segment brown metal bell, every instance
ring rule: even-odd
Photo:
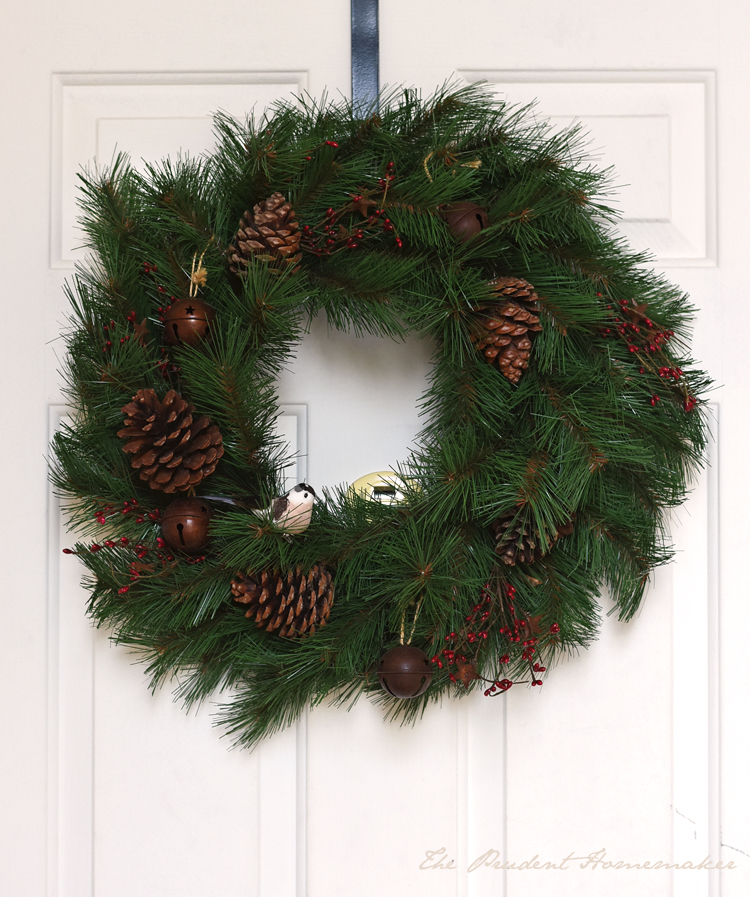
[[[442,216],[453,234],[462,243],[467,242],[489,226],[489,220],[486,210],[473,202],[458,202],[446,206],[442,211]]]
[[[209,531],[210,520],[213,516],[213,511],[209,504],[199,498],[176,499],[169,505],[164,513],[161,526],[163,538],[171,548],[190,554],[198,553],[207,545],[210,538]]]
[[[210,325],[215,317],[215,311],[211,306],[199,299],[194,297],[177,301],[168,308],[164,316],[164,339],[170,345],[195,345],[206,339],[210,332]]]
[[[431,682],[433,673],[431,665],[426,655],[420,648],[404,645],[398,645],[386,652],[381,661],[378,671],[378,677],[383,688],[394,697],[405,699],[417,697],[427,689]]]

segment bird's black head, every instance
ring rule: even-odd
[[[294,487],[294,491],[298,492],[302,491],[306,491],[310,493],[313,497],[317,497],[315,490],[307,484],[301,483]]]

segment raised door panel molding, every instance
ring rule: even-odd
[[[241,119],[254,110],[259,113],[276,100],[303,92],[307,86],[307,73],[302,71],[280,72],[125,74],[58,74],[53,76],[53,161],[51,207],[51,267],[70,268],[82,255],[83,234],[77,225],[78,211],[76,203],[79,171],[91,165],[108,166],[118,152],[128,153],[135,168],[144,168],[143,160],[154,161],[180,154],[199,155],[213,147],[212,115],[220,110]]]
[[[488,81],[500,98],[515,106],[536,102],[536,117],[549,120],[555,130],[579,122],[587,136],[589,157],[599,168],[614,167],[615,197],[604,197],[624,216],[617,228],[637,251],[648,251],[661,266],[709,266],[716,265],[715,87],[714,72],[594,71],[463,71],[459,74],[469,82]]]

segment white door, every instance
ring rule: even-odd
[[[105,163],[116,147],[150,159],[210,142],[209,111],[219,108],[238,114],[292,92],[349,92],[349,4],[343,0],[279,4],[228,1],[219,6],[79,1],[17,9],[4,40],[2,109],[4,312],[2,365],[5,487],[3,631],[1,893],[26,897],[117,897],[238,893],[266,897],[405,894],[510,897],[522,894],[744,896],[750,884],[750,792],[743,738],[749,674],[743,660],[743,511],[747,501],[742,353],[727,338],[745,333],[743,198],[749,194],[743,144],[750,94],[744,70],[750,23],[740,2],[581,3],[576,7],[538,0],[512,6],[491,0],[468,0],[459,6],[424,0],[381,0],[381,82],[432,89],[454,73],[465,80],[487,79],[514,102],[540,97],[539,114],[564,122],[579,117],[621,174],[624,227],[634,244],[653,248],[668,276],[689,291],[700,308],[693,350],[719,383],[712,462],[674,528],[680,559],[659,573],[639,618],[625,626],[605,618],[601,639],[590,651],[554,669],[543,689],[436,706],[413,730],[382,723],[380,711],[363,701],[351,712],[321,707],[250,754],[229,751],[211,724],[211,707],[187,718],[166,691],[150,696],[141,668],[86,623],[78,570],[59,553],[65,543],[54,502],[48,505],[44,456],[49,429],[64,411],[55,341],[66,311],[61,287],[75,260],[74,179],[78,165],[94,157]],[[424,387],[428,347],[383,345],[326,332],[320,321],[301,348],[296,373],[282,379],[282,398],[296,418],[311,483],[333,485],[398,462],[418,429],[413,403]],[[723,870],[605,868],[601,863],[702,863],[734,865]],[[526,861],[560,868],[494,868]],[[331,431],[349,434],[332,447]],[[343,381],[350,392],[332,402]]]

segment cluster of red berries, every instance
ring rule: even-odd
[[[542,680],[535,675],[546,671],[546,667],[532,661],[537,651],[538,639],[532,632],[532,620],[517,617],[514,605],[516,588],[508,584],[505,589],[505,601],[501,602],[486,589],[481,593],[482,600],[471,608],[471,612],[465,619],[466,625],[459,633],[451,632],[444,638],[449,645],[430,659],[441,670],[445,664],[449,669],[455,665],[457,672],[449,671],[449,678],[452,682],[463,681],[466,686],[471,679],[482,679],[490,685],[483,693],[488,696],[504,693],[514,684],[511,679],[497,677],[490,679],[480,676],[475,669],[476,657],[468,661],[466,655],[471,652],[469,646],[477,644],[477,651],[488,637],[489,632],[498,621],[502,622],[497,631],[511,643],[522,647],[521,659],[528,662],[532,674],[531,681],[532,686],[542,685]],[[504,654],[498,659],[501,665],[510,664],[510,654]],[[560,631],[560,624],[552,623],[549,631],[554,634]]]
[[[134,582],[153,571],[154,567],[157,561],[162,567],[175,562],[175,556],[169,552],[169,547],[163,537],[156,537],[156,546],[150,546],[141,541],[133,542],[127,537],[123,536],[116,540],[108,539],[100,543],[92,543],[88,548],[89,552],[96,553],[106,548],[111,549],[116,548],[133,550],[136,558],[128,563],[128,571],[130,582]],[[205,555],[185,559],[191,564],[197,564],[205,561]],[[122,595],[128,593],[130,589],[129,585],[118,587],[118,594]],[[64,554],[80,554],[73,549],[66,548],[62,550]],[[149,554],[153,557],[151,565],[140,563],[145,559],[149,558]]]
[[[111,504],[104,505],[102,508],[95,511],[93,516],[100,525],[104,525],[108,518],[118,515],[136,514],[136,523],[144,523],[147,516],[151,521],[157,521],[160,517],[160,509],[156,508],[152,510],[145,509],[139,503],[137,499],[124,500],[121,508]]]
[[[114,320],[110,320],[109,324],[104,324],[103,327],[104,334],[108,337],[110,336],[110,331],[114,329],[116,325]],[[111,350],[113,344],[111,339],[107,338],[105,342],[102,350],[105,354]],[[121,342],[125,342],[122,339]]]
[[[111,350],[114,342],[109,338],[116,325],[115,321],[111,320],[108,324],[103,325],[104,334],[108,337],[103,346],[102,350],[105,354]],[[122,345],[131,339],[132,334],[127,334],[124,336],[119,338],[119,344]],[[127,317],[127,320],[131,323],[135,324],[135,312],[131,312]]]
[[[384,177],[378,179],[378,187],[385,193],[390,185],[395,180],[395,176],[393,172],[394,167],[394,162],[390,161],[386,166],[386,173]]]
[[[655,324],[637,307],[630,304],[624,299],[619,301],[620,313],[636,319],[632,321],[621,320],[614,329],[607,327],[601,329],[600,334],[605,337],[617,335],[624,339],[629,345],[629,352],[634,353],[644,351],[644,352],[655,353],[663,349],[674,335],[674,330],[659,330]],[[616,317],[611,304],[606,307],[610,312],[612,317]]]
[[[351,201],[337,210],[331,207],[326,210],[324,221],[316,225],[304,225],[301,232],[302,246],[304,250],[319,257],[328,256],[339,251],[358,248],[364,239],[381,233],[394,234],[396,247],[400,249],[403,244],[384,208],[388,188],[395,179],[394,162],[388,162],[384,177],[378,178],[378,186],[382,194],[377,201],[361,194],[350,194]],[[357,211],[365,217],[356,227],[346,227],[341,221]],[[369,207],[374,207],[374,211],[368,211]]]
[[[340,146],[336,141],[328,140],[319,146],[327,146],[336,149]],[[312,155],[308,155],[305,157],[305,161],[311,161],[313,157]],[[270,134],[269,130],[266,134]]]
[[[618,302],[620,314],[633,320],[620,319],[616,326],[601,328],[599,333],[604,337],[616,336],[628,342],[628,351],[632,354],[637,354],[642,363],[639,369],[639,374],[645,374],[647,369],[670,383],[676,384],[684,375],[680,368],[662,364],[658,370],[649,358],[656,353],[663,353],[675,332],[669,329],[659,329],[649,317],[644,313],[645,305],[638,306],[623,299]],[[681,386],[680,390],[684,399],[683,405],[686,411],[692,411],[697,401]],[[660,396],[654,393],[649,397],[649,403],[653,408],[660,400]],[[611,318],[618,318],[612,305],[607,305]]]

